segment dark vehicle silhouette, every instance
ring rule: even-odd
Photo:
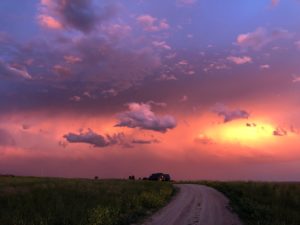
[[[170,175],[169,174],[159,173],[153,173],[153,174],[149,176],[148,180],[155,181],[170,181],[171,179]]]

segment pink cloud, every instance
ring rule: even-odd
[[[102,29],[110,36],[114,38],[122,37],[127,36],[131,33],[132,29],[131,26],[124,24],[111,24],[107,26]]]
[[[262,65],[259,67],[262,69],[269,69],[270,67],[270,65],[266,64]]]
[[[168,23],[165,19],[160,20],[150,15],[146,14],[138,17],[137,18],[138,23],[142,26],[145,31],[154,32],[170,29],[168,28],[170,27]]]
[[[80,102],[81,101],[81,97],[79,96],[74,96],[70,98],[70,100],[76,102]]]
[[[65,56],[64,57],[65,61],[70,64],[74,64],[82,61],[82,59],[80,57],[72,55],[67,55]]]
[[[39,15],[38,18],[39,23],[44,27],[52,29],[61,29],[63,27],[61,23],[59,21],[54,18],[50,16],[44,15]]]
[[[167,50],[171,50],[172,49],[170,45],[169,45],[164,41],[159,41],[161,42],[157,41],[154,41],[152,42],[153,46],[154,46],[158,48],[164,49]]]
[[[283,39],[287,39],[292,37],[292,34],[287,31],[288,30],[280,29],[275,29],[270,32],[264,28],[260,27],[255,30],[255,31],[243,34],[238,35],[236,42],[240,47],[247,48],[251,48],[257,50],[261,49],[261,48],[270,43],[277,40]]]
[[[238,65],[247,64],[245,63],[250,63],[252,62],[252,58],[247,56],[239,57],[234,56],[230,56],[226,58],[228,59],[226,60],[228,60]]]
[[[140,103],[142,104],[136,103],[130,103],[129,105],[128,103],[129,110],[118,115],[119,122],[114,126],[119,127],[121,127],[138,128],[146,130],[151,130],[160,132],[164,133],[171,129],[175,128],[177,124],[175,119],[173,116],[167,115],[162,116],[158,116],[151,110],[151,106],[148,104]]]

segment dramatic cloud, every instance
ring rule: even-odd
[[[117,10],[115,5],[107,5],[103,7],[99,7],[94,0],[53,0],[49,1],[41,0],[41,7],[40,14],[38,17],[40,23],[45,26],[51,28],[56,28],[66,27],[75,29],[84,32],[88,32],[94,29],[95,26],[104,21],[110,18],[115,15]]]
[[[122,134],[117,134],[112,136],[108,135],[104,136],[96,133],[92,130],[90,129],[89,128],[87,132],[81,132],[78,134],[73,133],[69,133],[63,136],[69,143],[84,143],[92,145],[94,147],[105,147],[116,144],[120,142],[123,136]]]
[[[235,110],[230,109],[226,106],[222,104],[216,104],[213,110],[218,116],[220,116],[224,118],[224,123],[226,123],[234,120],[243,119],[248,119],[250,115],[247,111],[238,109],[233,109]]]
[[[130,103],[129,105],[128,103],[129,111],[122,113],[118,115],[119,122],[115,125],[121,127],[137,128],[156,131],[164,133],[165,132],[176,127],[176,121],[174,117],[169,115],[159,116],[155,115],[151,110],[151,106],[148,104]]]
[[[239,57],[234,56],[230,56],[226,58],[228,59],[226,60],[228,60],[232,62],[239,65],[243,64],[250,63],[252,62],[252,58],[247,56]]]
[[[32,76],[24,69],[20,69],[16,68],[4,63],[4,62],[0,60],[0,77],[14,78],[19,77],[19,78],[21,77],[27,79],[32,79]]]
[[[138,17],[137,18],[138,23],[142,26],[145,31],[153,32],[165,30],[169,29],[170,26],[169,25],[165,19],[160,20],[150,15],[146,14]]]
[[[292,37],[292,34],[287,31],[288,30],[280,29],[275,29],[270,32],[267,29],[260,27],[254,31],[249,33],[241,34],[237,37],[237,43],[240,47],[247,48],[251,48],[257,50],[261,49],[261,48],[270,43],[277,40],[282,39],[287,39]]]

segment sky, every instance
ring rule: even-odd
[[[144,177],[156,172],[169,173],[175,179],[252,180],[300,181],[300,65],[300,2],[296,0],[229,0],[222,2],[218,0],[19,0],[1,0],[0,5],[0,174],[9,174],[39,176],[72,177],[126,178],[130,175]]]

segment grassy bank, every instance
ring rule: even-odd
[[[0,224],[7,225],[126,225],[137,221],[153,211],[165,205],[173,193],[173,188],[170,183],[139,181],[103,180],[61,179],[47,178],[28,178],[16,177],[12,178],[4,177],[0,177]]]
[[[200,182],[218,190],[226,195],[231,200],[231,206],[237,213],[246,225],[300,225],[300,183],[278,183],[256,182]]]

